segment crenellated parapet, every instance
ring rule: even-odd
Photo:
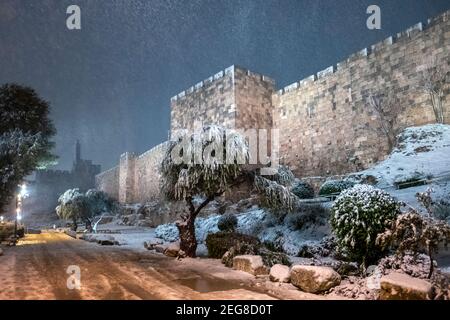
[[[378,53],[388,50],[393,44],[400,43],[411,40],[411,38],[418,36],[421,33],[431,28],[439,25],[448,21],[450,16],[450,11],[446,12],[433,18],[428,19],[427,22],[419,22],[403,31],[389,37],[369,47],[364,48],[349,56],[345,60],[338,62],[334,65],[332,65],[321,71],[304,79],[288,85],[277,91],[277,95],[281,95],[301,87],[307,84],[330,76],[339,71],[344,70],[350,65],[363,59],[368,59]]]

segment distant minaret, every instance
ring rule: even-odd
[[[77,140],[76,143],[76,150],[75,150],[76,152],[75,163],[80,163],[81,157],[81,146],[79,140]]]

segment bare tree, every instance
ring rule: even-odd
[[[445,60],[443,64],[437,64],[436,59],[432,58],[426,60],[424,64],[417,69],[421,72],[421,78],[419,82],[419,87],[426,92],[427,92],[430,97],[432,105],[436,120],[439,123],[444,123],[444,116],[443,101],[444,92],[449,83],[450,71],[449,62]]]
[[[403,109],[399,99],[391,92],[385,93],[376,93],[370,92],[367,98],[367,104],[377,117],[378,122],[378,126],[373,127],[369,127],[369,129],[374,131],[377,135],[385,137],[390,152],[393,149],[396,143],[396,138],[401,129],[401,125],[399,123],[399,116]]]

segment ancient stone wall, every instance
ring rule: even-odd
[[[111,197],[116,200],[119,200],[119,176],[120,168],[121,167],[117,166],[110,169],[99,174],[95,177],[96,183],[96,188],[105,192]]]
[[[195,125],[201,126],[209,124],[220,124],[228,128],[235,128],[235,110],[234,87],[234,67],[230,67],[199,83],[171,98],[171,130],[172,134],[177,130],[188,130],[193,131]]]
[[[159,197],[159,187],[160,179],[159,166],[160,166],[167,147],[167,143],[163,143],[158,145],[146,152],[136,158],[135,165],[135,174],[134,197],[134,202],[143,202],[155,200]]]
[[[318,73],[275,92],[275,82],[268,77],[234,66],[226,69],[178,94],[171,99],[171,136],[179,129],[194,130],[196,125],[216,124],[235,129],[279,129],[280,154],[281,162],[290,166],[298,177],[336,175],[366,168],[385,157],[388,152],[386,139],[374,131],[379,125],[378,115],[368,106],[367,98],[370,94],[395,96],[403,107],[399,119],[401,127],[436,122],[429,95],[420,87],[424,66],[432,62],[439,67],[449,64],[450,50],[450,11],[426,22],[417,24],[407,30],[352,55],[347,59]],[[125,154],[121,158],[119,167],[114,172],[97,175],[97,184],[99,188],[114,195],[122,202],[143,202],[157,198],[159,194],[159,174],[157,168],[161,161],[165,144],[152,149],[140,156]],[[445,122],[450,123],[450,93],[448,87],[442,98],[445,111]]]
[[[450,49],[450,22],[447,13],[429,22],[427,26],[420,23],[405,31],[352,55],[348,59],[307,78],[284,88],[273,95],[274,115],[274,127],[280,130],[280,152],[283,162],[291,167],[298,176],[339,174],[368,167],[383,158],[388,152],[385,137],[378,135],[372,129],[379,126],[379,120],[367,103],[367,95],[372,94],[391,94],[398,98],[403,108],[399,122],[404,126],[419,125],[436,122],[429,95],[420,88],[421,68],[430,61],[441,66],[449,63]],[[444,96],[448,124],[449,118],[449,91]]]
[[[160,176],[158,168],[162,161],[163,156],[167,143],[163,143],[138,156],[128,152],[121,155],[119,161],[119,165],[96,176],[96,188],[105,192],[121,203],[144,203],[148,201],[155,200],[159,197],[159,186]]]

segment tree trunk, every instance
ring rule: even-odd
[[[85,227],[88,232],[92,232],[92,224],[90,219],[86,219],[85,223]]]
[[[203,203],[201,203],[196,209],[193,203],[192,197],[185,198],[187,203],[189,212],[187,215],[182,216],[180,220],[176,224],[179,231],[180,243],[180,250],[182,250],[187,257],[196,257],[197,242],[195,234],[195,220],[200,211],[210,202],[215,198],[213,197],[220,195],[221,193],[208,197]]]
[[[179,231],[180,241],[180,249],[184,252],[187,257],[196,257],[197,242],[195,234],[195,224],[194,226],[195,217],[193,217],[191,212],[187,218],[187,219],[180,221],[176,224]]]
[[[76,218],[73,219],[72,229],[73,231],[77,231],[78,226]]]

